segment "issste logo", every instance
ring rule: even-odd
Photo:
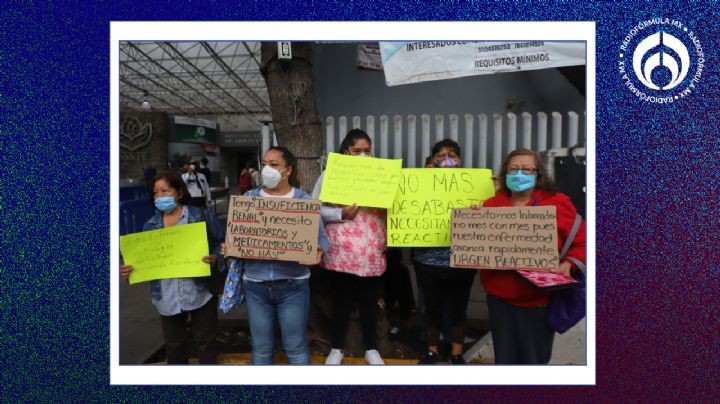
[[[680,21],[667,18],[653,18],[639,23],[630,30],[620,46],[619,69],[623,83],[630,91],[643,101],[660,104],[675,102],[692,94],[701,78],[705,61],[701,43],[697,35]]]

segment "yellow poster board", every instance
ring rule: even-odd
[[[494,186],[492,179],[492,171],[487,169],[441,168],[402,169],[400,184],[392,208],[388,210],[387,226],[388,246],[395,247],[443,247],[451,245],[450,234],[450,219],[452,209],[468,207],[475,204],[480,204],[485,200],[495,195]]]
[[[387,208],[391,206],[399,184],[402,165],[402,159],[387,159],[353,156],[336,153],[330,153],[323,179],[319,200],[323,202],[346,205],[354,205],[368,207]]]
[[[210,276],[210,265],[202,262],[202,257],[207,256],[209,252],[206,231],[206,226],[205,222],[199,222],[126,235],[120,237],[120,249],[125,263],[134,266],[129,278],[130,284],[159,279],[197,277]]]

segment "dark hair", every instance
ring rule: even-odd
[[[346,135],[341,143],[339,147],[339,153],[348,154],[350,147],[354,145],[358,140],[362,139],[367,140],[368,144],[372,145],[371,139],[367,133],[359,129],[351,129]]]
[[[153,191],[155,183],[161,179],[167,182],[169,186],[179,192],[179,204],[186,205],[190,204],[191,198],[184,181],[182,179],[177,173],[171,171],[167,171],[160,174],[153,179],[148,186],[148,191],[150,202],[154,207],[154,193]]]
[[[276,146],[268,149],[268,151],[275,150],[281,152],[283,160],[285,161],[286,167],[292,167],[292,170],[288,178],[288,181],[291,186],[298,188],[300,187],[300,182],[298,178],[298,163],[297,159],[293,153],[288,149],[282,146]]]
[[[205,165],[209,164],[208,163],[208,159],[206,157],[202,157],[201,162]]]
[[[506,178],[509,161],[516,156],[526,155],[531,156],[535,159],[537,171],[536,183],[535,188],[541,190],[554,194],[556,191],[556,187],[554,182],[547,173],[541,158],[537,152],[529,149],[521,148],[515,150],[507,155],[503,161],[498,176],[498,180],[501,191],[509,195],[513,192],[506,186]]]
[[[434,158],[434,155],[444,148],[448,148],[455,152],[459,157],[461,154],[461,150],[459,144],[451,139],[446,138],[436,143],[435,144],[432,149],[431,154]]]

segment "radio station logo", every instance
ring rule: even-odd
[[[676,102],[695,93],[703,72],[705,60],[702,45],[696,34],[680,21],[668,18],[653,18],[639,23],[631,29],[625,37],[620,48],[618,65],[623,83],[631,92],[643,101],[660,104]]]

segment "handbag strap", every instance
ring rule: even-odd
[[[572,262],[584,273],[586,269],[585,264],[576,258],[572,257],[565,257],[565,256],[576,236],[582,222],[582,217],[578,214],[576,214],[576,218],[569,234],[564,244],[560,254],[560,259],[566,259]]]
[[[199,211],[202,218],[202,220],[205,224],[206,230],[206,235],[210,252],[212,251],[210,229],[204,213],[204,209],[202,208],[198,208]]]

